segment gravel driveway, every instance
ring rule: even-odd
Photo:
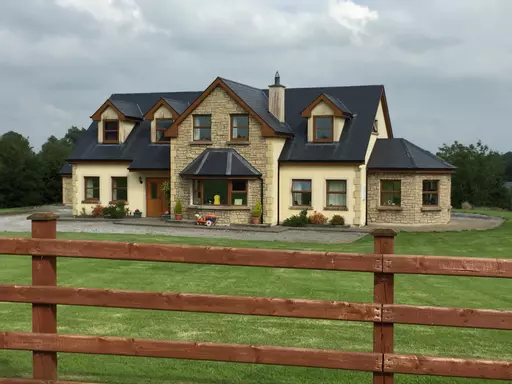
[[[57,232],[78,232],[101,233],[141,234],[162,235],[185,237],[198,237],[221,238],[239,240],[275,241],[321,243],[349,243],[354,241],[365,235],[365,233],[353,232],[339,232],[331,231],[327,232],[317,231],[289,230],[277,233],[269,232],[263,232],[243,231],[231,229],[224,230],[220,229],[165,227],[158,227],[127,225],[121,225],[110,222],[93,222],[59,221],[57,227]],[[29,232],[31,229],[30,221],[26,219],[28,214],[22,215],[0,216],[0,232]],[[62,216],[71,216],[69,209],[61,207],[51,207],[52,211]],[[43,209],[48,212],[50,209]]]

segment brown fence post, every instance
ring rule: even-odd
[[[393,304],[394,300],[394,274],[390,273],[374,273],[374,303],[381,304]],[[374,331],[373,352],[385,354],[386,353],[393,353],[394,339],[394,325],[391,323],[374,323]],[[390,229],[376,229],[372,234],[374,237],[374,254],[394,254],[394,244],[396,232]],[[390,373],[377,372],[373,374],[373,384],[394,384],[394,375]]]
[[[56,257],[42,256],[32,256],[32,285],[47,286],[57,286]],[[32,331],[39,333],[57,333],[57,314],[56,305],[42,304],[32,304]],[[54,352],[43,352],[33,351],[33,379],[57,380],[57,354]],[[32,221],[32,238],[56,239],[56,225],[58,216],[53,213],[35,213],[27,218]]]

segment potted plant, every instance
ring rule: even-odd
[[[138,209],[135,209],[133,212],[133,216],[136,218],[140,218],[142,216],[142,212]]]
[[[258,201],[254,207],[251,212],[251,223],[254,224],[260,224],[261,214],[262,216],[262,205],[260,201]]]
[[[168,210],[166,210],[161,216],[162,220],[167,221],[171,220],[170,219],[170,215]]]
[[[182,201],[178,199],[175,208],[175,219],[178,220],[182,220],[183,215],[182,214]]]

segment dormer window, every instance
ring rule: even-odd
[[[333,116],[313,116],[313,142],[333,142]]]
[[[117,120],[103,120],[103,142],[106,143],[119,143],[119,121]]]
[[[161,118],[157,118],[156,120],[155,118],[156,124],[156,142],[160,142],[161,143],[165,142],[169,142],[170,138],[168,137],[164,137],[164,134],[167,129],[172,125],[173,121],[173,119]]]

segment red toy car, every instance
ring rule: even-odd
[[[210,227],[216,224],[216,216],[217,215],[213,214],[202,215],[197,214],[195,215],[196,219],[196,224],[199,225],[204,225],[208,227]]]

